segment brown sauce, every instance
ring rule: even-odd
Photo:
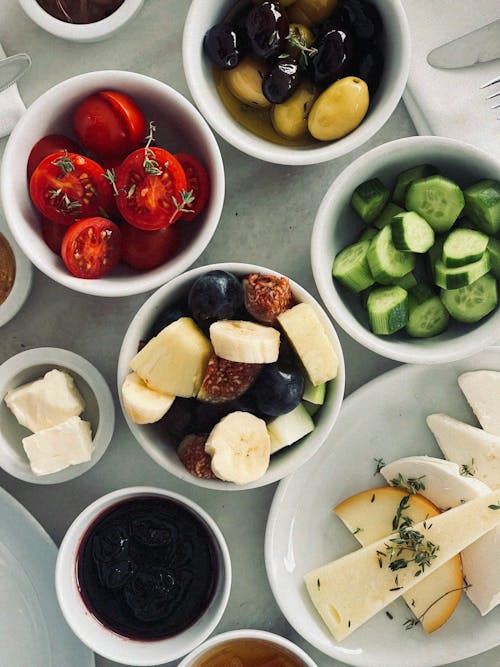
[[[208,651],[193,663],[193,667],[305,667],[305,663],[285,648],[268,641],[251,638],[230,640]]]
[[[16,270],[16,263],[14,254],[10,245],[6,238],[0,232],[0,304],[4,303],[11,291],[15,280]]]
[[[113,13],[123,4],[124,0],[37,0],[38,4],[48,13],[55,18],[68,23],[79,24],[87,24],[96,22],[105,19]]]

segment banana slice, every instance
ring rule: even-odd
[[[122,398],[124,408],[130,418],[137,424],[147,424],[156,422],[162,418],[170,408],[174,401],[175,395],[160,393],[149,388],[142,380],[137,373],[133,372],[128,375],[125,380],[122,387]]]
[[[280,334],[276,329],[247,321],[227,320],[220,320],[210,325],[210,337],[216,355],[229,361],[245,363],[272,363],[278,359],[280,343]]]
[[[213,472],[220,479],[242,485],[255,481],[264,475],[269,465],[270,457],[270,438],[264,421],[249,413],[237,411],[229,414],[216,425],[210,434],[205,445],[205,451],[212,457],[211,466]]]

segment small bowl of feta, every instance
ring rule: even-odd
[[[100,372],[86,359],[68,350],[47,347],[27,350],[10,358],[0,366],[0,467],[13,476],[27,482],[39,484],[51,484],[63,482],[76,478],[94,466],[104,454],[113,435],[115,416],[113,400],[109,387]]]

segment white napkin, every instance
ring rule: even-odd
[[[26,109],[18,91],[17,85],[13,84],[4,91],[0,93],[0,138],[9,135],[19,119]],[[0,43],[0,60],[6,56]]]
[[[427,55],[432,49],[500,18],[500,0],[402,0],[407,14],[412,38],[412,58],[407,88],[403,96],[406,105],[419,134],[434,134],[460,139],[477,146],[492,154],[500,155],[500,109],[494,110],[490,108],[494,103],[500,103],[500,95],[496,101],[485,99],[487,95],[500,91],[500,84],[481,90],[481,85],[500,75],[500,59],[466,68],[447,70],[433,68],[427,62]]]

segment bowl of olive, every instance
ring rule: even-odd
[[[392,114],[404,90],[410,65],[410,37],[405,13],[399,0],[193,0],[186,21],[183,40],[183,60],[186,77],[192,96],[205,118],[224,139],[244,153],[272,163],[298,165],[321,163],[349,153],[373,136]]]

